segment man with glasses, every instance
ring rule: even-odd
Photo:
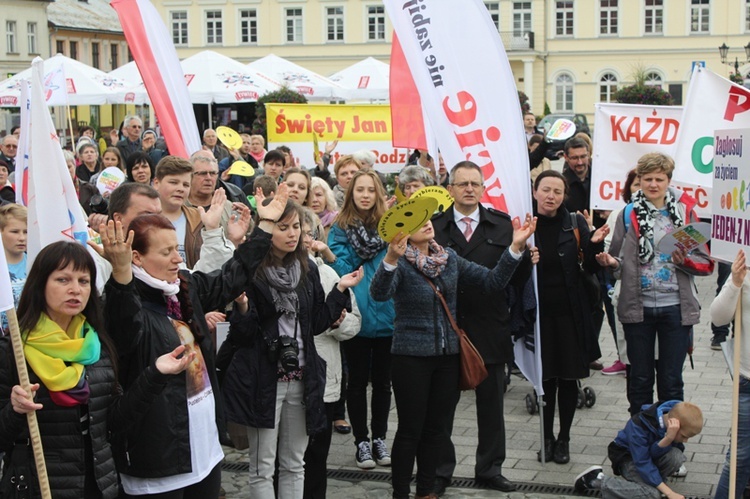
[[[229,199],[230,197],[229,187],[226,183],[219,181],[219,165],[210,151],[204,149],[196,152],[189,158],[193,168],[189,194],[187,199],[184,204],[189,207],[197,207],[202,206],[207,211],[210,207],[214,191],[218,188],[223,188]],[[233,208],[233,203],[228,199],[224,204],[220,224],[226,235],[226,232]]]
[[[478,441],[475,463],[475,477],[478,483],[487,488],[508,492],[515,490],[516,486],[502,475],[502,466],[506,457],[503,397],[505,386],[505,365],[513,361],[513,351],[508,311],[505,290],[489,296],[479,287],[459,284],[456,306],[457,323],[467,334],[484,359],[489,375],[476,389]],[[454,205],[432,219],[436,243],[453,249],[461,257],[489,268],[493,268],[506,248],[512,243],[513,229],[511,220],[508,214],[481,205],[480,201],[484,193],[484,179],[480,167],[471,161],[461,161],[450,172],[448,189],[454,200]],[[447,435],[440,457],[436,475],[435,491],[440,495],[450,483],[456,464],[455,449]],[[530,253],[526,251],[509,285],[524,284],[531,272]],[[498,306],[487,307],[488,302]]]
[[[563,174],[566,179],[568,185],[569,191],[567,198],[564,203],[566,208],[572,213],[580,211],[589,210],[590,190],[591,185],[590,164],[590,153],[587,143],[581,139],[573,137],[566,142],[564,148],[564,154],[565,164],[563,168]]]
[[[14,135],[6,135],[3,139],[0,145],[0,160],[4,161],[7,165],[9,174],[15,171],[15,160],[18,150],[18,138]]]
[[[135,152],[141,150],[141,134],[143,126],[142,120],[138,117],[133,115],[125,117],[123,130],[124,138],[117,143],[116,146],[119,150],[124,161],[127,162],[129,156]]]

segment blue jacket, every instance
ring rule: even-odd
[[[395,331],[393,337],[391,353],[399,355],[432,356],[455,354],[459,353],[458,339],[446,315],[441,302],[422,274],[402,256],[395,270],[389,271],[381,264],[372,280],[369,293],[376,300],[389,300],[393,298],[396,310]],[[459,257],[453,249],[445,248],[449,256],[446,266],[438,277],[431,281],[441,291],[452,315],[455,319],[457,288],[459,284],[466,285],[482,286],[485,293],[496,293],[506,287],[521,260],[513,258],[506,248],[494,268],[490,269]],[[492,305],[507,307],[507,303],[503,302]],[[485,331],[484,334],[500,334],[496,331]]]
[[[649,485],[656,487],[664,481],[654,461],[669,452],[672,447],[683,449],[682,444],[673,442],[671,446],[662,448],[657,444],[665,437],[666,429],[663,419],[675,404],[682,402],[678,400],[671,400],[666,402],[658,402],[649,406],[643,406],[642,411],[636,414],[629,420],[624,429],[620,431],[614,441],[616,445],[626,450],[630,455],[642,479]]]
[[[345,232],[338,224],[334,223],[329,231],[328,246],[338,259],[330,265],[341,277],[363,266],[364,276],[362,280],[356,287],[352,288],[361,314],[361,328],[358,337],[371,338],[389,337],[393,335],[394,325],[394,309],[392,300],[376,301],[371,298],[369,292],[370,284],[381,262],[385,256],[387,248],[382,249],[374,258],[365,261],[357,255],[349,241]]]

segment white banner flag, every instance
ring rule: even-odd
[[[4,248],[2,243],[2,239],[0,239],[0,312],[8,310],[14,307],[14,302],[11,284],[9,271],[6,259]]]
[[[31,130],[29,135],[30,153],[28,164],[28,268],[30,268],[36,256],[42,248],[53,242],[64,240],[77,241],[85,245],[88,238],[88,232],[85,214],[80,205],[45,98],[43,83],[43,62],[41,58],[35,58],[32,64],[33,69],[31,87]]]
[[[711,198],[710,190],[713,182],[714,130],[738,128],[750,128],[750,90],[735,84],[705,68],[696,67],[691,78],[680,127],[675,146],[675,159],[676,167],[673,180],[696,187],[703,187],[708,193],[707,199]],[[710,216],[711,208],[710,202],[704,210],[697,210],[700,217]]]
[[[523,217],[532,210],[527,144],[515,80],[498,32],[482,0],[461,0],[459,9],[455,0],[383,0],[393,25],[420,96],[423,110],[449,169],[460,161],[469,160],[480,166],[484,175],[486,190],[481,201],[515,217]],[[540,349],[528,350],[518,341],[515,348],[517,365],[541,394],[541,366]],[[536,345],[539,345],[537,328]]]
[[[20,96],[20,131],[14,176],[16,188],[15,192],[16,196],[16,203],[24,206],[28,206],[28,164],[30,153],[31,120],[30,113],[31,102],[30,101],[30,85],[28,80],[21,81]]]

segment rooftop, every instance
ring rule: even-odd
[[[48,15],[49,23],[58,28],[103,32],[111,32],[122,33],[122,28],[115,10],[110,6],[108,0],[55,0],[48,6]]]

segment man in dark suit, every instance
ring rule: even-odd
[[[476,481],[485,487],[506,492],[515,490],[516,486],[502,475],[502,466],[506,456],[503,405],[505,377],[504,366],[514,358],[505,290],[489,297],[481,288],[459,284],[456,311],[458,325],[465,331],[484,359],[489,375],[476,389],[478,444],[476,454],[475,475]],[[449,209],[433,218],[435,238],[440,245],[454,249],[459,256],[492,269],[506,248],[512,243],[513,227],[508,214],[479,205],[484,191],[484,180],[481,170],[475,163],[464,161],[457,164],[450,173],[449,191],[455,200]],[[455,452],[452,442],[448,440],[441,454],[438,467],[435,491],[440,495],[450,483],[456,463]],[[528,250],[512,278],[510,286],[525,283],[531,273],[531,263]]]

